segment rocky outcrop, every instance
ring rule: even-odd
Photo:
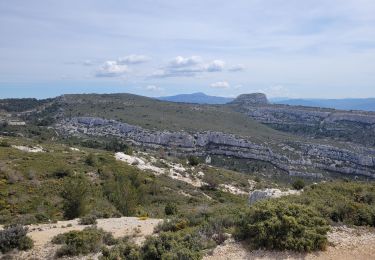
[[[295,194],[299,194],[300,192],[296,190],[280,191],[282,190],[276,189],[266,189],[264,190],[255,190],[251,192],[250,192],[248,201],[249,203],[249,205],[251,205],[258,201],[273,198],[278,198],[284,196]]]
[[[296,133],[306,136],[313,137],[328,137],[340,140],[353,142],[375,147],[375,112],[353,111],[344,111],[331,109],[284,105],[269,104],[264,102],[251,102],[250,98],[248,103],[244,97],[261,94],[249,94],[247,95],[241,95],[228,105],[237,111],[244,113],[254,120],[268,125],[279,130]],[[263,99],[267,99],[264,95]]]
[[[322,172],[331,171],[340,173],[364,175],[371,177],[375,177],[375,149],[352,146],[352,150],[332,146],[313,143],[294,143],[294,148],[285,149],[289,147],[287,144],[278,144],[277,147],[282,147],[281,151],[268,143],[261,144],[253,142],[249,139],[242,138],[235,135],[209,131],[193,133],[183,132],[157,131],[144,129],[140,127],[131,125],[113,120],[108,120],[99,118],[83,117],[65,119],[56,124],[55,129],[61,133],[67,135],[86,135],[107,137],[108,136],[113,136],[125,139],[135,145],[153,148],[158,148],[163,147],[174,152],[183,153],[189,153],[199,155],[220,155],[231,156],[239,158],[254,159],[268,162],[283,170],[289,174],[295,176],[307,176],[316,178],[322,176]]]
[[[250,94],[243,94],[238,96],[237,98],[230,102],[230,104],[240,105],[240,106],[259,105],[264,105],[268,104],[268,100],[265,94],[261,93],[254,93]]]

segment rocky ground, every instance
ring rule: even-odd
[[[67,221],[58,221],[57,223],[32,225],[28,226],[29,230],[28,236],[32,238],[34,242],[34,248],[28,251],[20,252],[16,252],[13,254],[11,259],[41,259],[54,259],[54,255],[59,246],[51,243],[52,238],[56,235],[74,230],[81,230],[88,226],[78,224],[78,219]],[[137,244],[141,244],[145,239],[145,237],[152,234],[156,225],[163,221],[159,219],[145,219],[134,217],[122,217],[120,218],[97,219],[97,227],[112,233],[115,238],[127,236],[131,236]],[[99,255],[90,255],[82,257],[63,258],[66,259],[97,259]]]
[[[132,155],[127,155],[122,152],[118,152],[114,155],[116,159],[127,163],[136,167],[141,170],[145,171],[149,171],[157,176],[163,174],[173,179],[185,182],[195,187],[201,187],[207,183],[203,182],[202,179],[204,175],[204,172],[195,170],[195,167],[185,167],[181,164],[170,162],[166,160],[161,160],[164,165],[164,168],[156,165],[157,159],[146,153],[135,153]],[[237,195],[247,195],[249,191],[245,191],[233,185],[227,183],[219,184],[219,187],[222,191],[231,193]]]
[[[363,228],[351,228],[343,226],[341,227],[334,227],[328,235],[329,245],[326,251],[310,253],[305,254],[286,251],[282,252],[261,250],[251,250],[244,244],[238,243],[231,239],[226,241],[223,245],[219,246],[213,251],[211,255],[204,257],[204,260],[230,260],[265,259],[335,259],[339,260],[348,259],[364,260],[371,259],[375,259],[375,229]]]

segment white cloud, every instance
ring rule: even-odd
[[[219,82],[212,83],[210,86],[210,87],[215,88],[229,88],[230,86],[228,82],[226,81],[217,81]]]
[[[117,60],[118,64],[129,64],[127,65],[133,64],[137,64],[144,63],[150,60],[150,57],[144,55],[140,55],[132,54],[133,55],[124,56],[126,57],[121,57]]]
[[[177,68],[194,66],[197,65],[201,64],[203,62],[201,57],[199,56],[195,56],[187,57],[177,56],[170,62],[169,67]]]
[[[151,91],[159,91],[163,90],[163,89],[155,85],[149,85],[145,87],[146,90]]]
[[[116,77],[121,76],[129,72],[129,70],[127,66],[118,64],[116,61],[106,61],[99,69],[96,73],[96,76],[99,77]]]
[[[209,72],[215,72],[222,71],[224,69],[225,63],[224,61],[220,60],[215,60],[211,62],[207,65],[206,66],[206,71]]]
[[[171,60],[168,65],[154,72],[150,77],[158,77],[162,78],[171,77],[193,77],[200,73],[209,72],[207,73],[214,72],[219,72],[223,70],[225,65],[225,62],[221,60],[214,60],[210,62],[206,63],[200,56],[196,56],[186,57],[178,56]]]
[[[237,65],[232,66],[227,70],[231,72],[236,72],[243,71],[245,68],[245,66],[241,64],[237,64]]]

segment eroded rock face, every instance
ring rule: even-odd
[[[282,191],[278,189],[266,189],[262,190],[255,190],[249,194],[249,200],[248,198],[249,205],[251,205],[258,201],[273,198],[277,198],[293,194],[298,194],[301,192],[294,190]]]
[[[222,155],[240,158],[260,160],[268,162],[283,170],[288,174],[295,176],[306,176],[316,178],[322,177],[321,171],[331,171],[340,173],[364,175],[371,177],[375,177],[375,150],[373,149],[353,146],[351,150],[336,147],[327,145],[308,143],[294,143],[294,149],[285,144],[278,144],[282,149],[277,151],[267,144],[261,144],[230,134],[209,131],[196,133],[161,131],[148,130],[143,128],[112,120],[88,117],[79,117],[77,118],[65,119],[56,124],[56,130],[63,134],[70,135],[113,136],[125,139],[135,145],[153,148],[158,148],[163,147],[174,152],[201,155]]]

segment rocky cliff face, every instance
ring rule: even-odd
[[[315,177],[320,177],[324,171],[331,171],[340,173],[364,175],[371,177],[375,177],[375,150],[373,149],[354,146],[349,150],[333,146],[311,143],[294,143],[292,148],[287,144],[276,144],[282,149],[275,149],[268,144],[257,144],[248,139],[245,139],[234,135],[217,132],[200,132],[196,133],[161,131],[154,131],[112,120],[88,117],[76,117],[78,118],[64,119],[55,125],[55,129],[61,133],[67,135],[115,136],[129,141],[136,145],[157,148],[161,147],[182,153],[189,153],[199,155],[222,155],[266,161],[285,171],[290,175],[299,175]]]
[[[343,111],[331,109],[316,108],[299,106],[279,105],[275,105],[264,102],[254,102],[254,97],[251,95],[241,95],[230,104],[235,110],[246,114],[251,118],[279,130],[296,133],[311,137],[328,137],[340,140],[354,142],[366,145],[371,147],[375,147],[375,112],[353,111]],[[253,94],[257,96],[260,94]],[[266,99],[264,96],[262,99]]]
[[[269,103],[267,98],[265,94],[261,93],[254,93],[250,94],[243,94],[239,96],[234,100],[231,102],[229,103],[241,106],[258,105],[265,105]]]

